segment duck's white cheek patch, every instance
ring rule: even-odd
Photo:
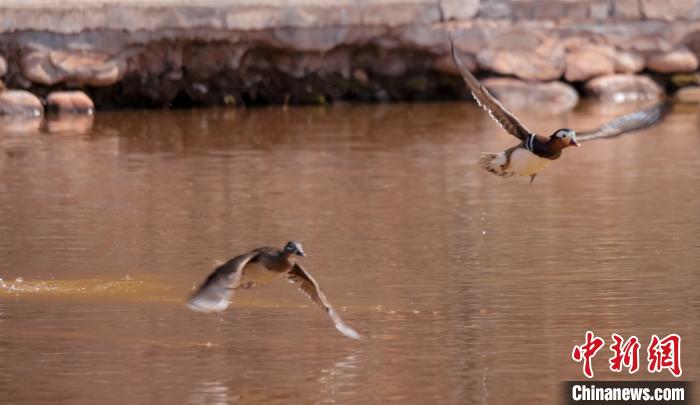
[[[523,148],[515,149],[511,155],[510,169],[517,175],[522,176],[529,176],[538,172],[546,167],[552,162],[550,159],[542,158]]]

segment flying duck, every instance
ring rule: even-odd
[[[531,184],[539,172],[552,162],[560,157],[563,149],[572,146],[578,146],[583,142],[595,139],[612,137],[651,126],[661,121],[671,107],[671,101],[666,99],[649,108],[621,116],[605,124],[594,130],[577,134],[573,129],[566,128],[558,129],[550,136],[539,135],[527,129],[521,121],[501,104],[475,77],[463,64],[456,52],[453,41],[451,41],[451,50],[453,59],[478,105],[485,109],[494,120],[509,133],[519,139],[521,143],[499,153],[483,153],[479,160],[481,167],[490,172],[502,177],[523,176],[530,176]]]
[[[235,257],[215,269],[186,303],[189,308],[196,311],[209,313],[223,311],[228,307],[233,294],[233,289],[254,287],[284,277],[291,283],[299,283],[299,290],[329,314],[337,330],[347,337],[361,340],[361,336],[344,322],[332,306],[314,279],[296,260],[296,256],[306,256],[300,242],[291,241],[281,250],[270,247],[261,247],[244,254]]]

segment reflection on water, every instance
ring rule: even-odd
[[[45,132],[53,134],[86,134],[90,132],[92,128],[94,119],[94,115],[88,114],[63,114],[61,115],[52,115],[32,117],[24,117],[0,116],[0,126],[5,134],[16,134],[29,133],[36,134],[43,129]]]
[[[581,378],[580,366],[569,359],[573,344],[580,344],[587,328],[608,339],[611,332],[641,337],[679,333],[683,338],[684,379],[696,379],[700,341],[694,327],[700,318],[697,267],[700,160],[696,110],[679,106],[664,124],[634,136],[584,144],[547,168],[531,186],[527,179],[500,179],[477,168],[479,152],[502,150],[515,142],[471,104],[324,107],[320,108],[103,113],[60,134],[39,126],[20,131],[0,125],[0,391],[10,403],[424,403],[559,403],[559,381]],[[337,333],[326,317],[285,282],[238,292],[229,311],[209,316],[190,312],[181,304],[196,284],[221,260],[260,245],[281,245],[289,239],[301,239],[309,255],[303,261],[349,324],[369,339],[355,343]],[[592,105],[566,115],[524,114],[531,129],[548,133],[559,127],[590,128],[609,118],[608,112]],[[608,372],[604,355],[593,362],[597,377],[626,378]]]
[[[321,370],[321,375],[317,380],[321,388],[318,402],[327,404],[340,403],[351,401],[353,397],[343,398],[343,393],[352,392],[354,387],[358,385],[356,379],[358,372],[358,354],[354,353],[348,355],[341,360],[333,363],[332,367]]]
[[[198,386],[196,391],[191,394],[189,402],[190,404],[201,405],[221,405],[233,403],[237,401],[239,397],[231,394],[229,387],[219,381],[205,381]]]
[[[4,116],[0,115],[0,127],[2,127],[2,132],[10,134],[35,133],[41,129],[42,117],[22,117]]]
[[[68,133],[75,134],[85,134],[90,132],[92,128],[94,119],[94,115],[90,114],[68,114],[70,115],[62,114],[64,115],[50,116],[46,118],[46,132],[54,134]]]

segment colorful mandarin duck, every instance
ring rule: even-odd
[[[456,52],[452,41],[452,56],[462,75],[467,86],[479,106],[485,109],[494,120],[509,133],[519,139],[521,143],[499,153],[483,153],[479,160],[481,167],[490,172],[502,177],[523,176],[530,176],[532,182],[537,174],[552,162],[560,157],[563,149],[572,146],[578,146],[582,142],[595,139],[612,137],[651,126],[661,121],[671,107],[671,101],[666,99],[649,108],[618,117],[594,130],[577,134],[574,130],[566,128],[558,129],[550,136],[539,135],[528,130],[518,118],[508,110],[487,90],[463,64]]]

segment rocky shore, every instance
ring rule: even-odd
[[[360,0],[218,0],[190,2],[179,0],[120,1],[102,0],[4,0],[0,15],[0,78],[8,90],[0,94],[0,113],[17,114],[26,105],[26,114],[36,114],[48,103],[53,110],[86,112],[96,109],[185,107],[204,105],[322,104],[337,101],[404,101],[467,98],[466,91],[449,57],[448,33],[453,35],[457,49],[467,63],[494,92],[516,106],[547,102],[563,111],[574,107],[580,95],[615,101],[655,98],[678,87],[697,84],[698,56],[700,52],[700,4],[695,0]],[[50,93],[69,90],[82,93]],[[686,94],[698,93],[692,87]]]

